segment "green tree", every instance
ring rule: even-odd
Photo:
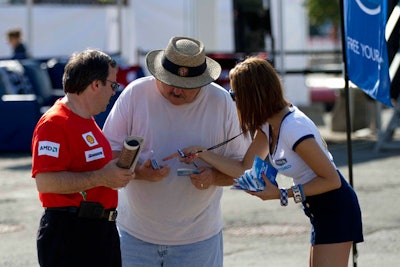
[[[339,32],[341,18],[340,11],[340,0],[305,0],[305,4],[309,19],[311,25],[316,26],[320,26],[326,23],[331,23],[333,28],[334,39],[338,37],[337,33]]]
[[[316,25],[321,25],[327,22],[332,22],[333,26],[338,28],[340,25],[340,5],[339,0],[305,0],[305,3],[310,21],[311,24]]]

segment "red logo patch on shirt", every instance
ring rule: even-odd
[[[89,147],[92,147],[98,144],[98,143],[94,136],[92,132],[89,132],[82,134],[82,136],[85,141]]]

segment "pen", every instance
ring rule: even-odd
[[[181,149],[177,149],[178,154],[183,158],[186,158],[187,156]],[[198,166],[194,161],[192,162],[195,167],[198,168]]]

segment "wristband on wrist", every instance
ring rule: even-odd
[[[288,190],[284,188],[281,188],[280,191],[280,202],[281,206],[287,206],[288,204]]]
[[[304,202],[306,197],[305,196],[303,188],[301,184],[299,184],[291,187],[293,194],[294,202],[297,203]]]
[[[306,199],[306,196],[304,192],[303,186],[300,184],[298,186],[302,197],[302,201],[303,203]]]

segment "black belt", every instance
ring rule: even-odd
[[[57,207],[45,208],[45,211],[55,211],[64,212],[76,215],[77,217],[89,219],[99,219],[109,221],[115,221],[117,217],[117,210],[113,209],[104,210],[104,209],[100,211],[97,210],[97,212],[83,215],[80,212],[80,207],[70,206],[68,207]]]

